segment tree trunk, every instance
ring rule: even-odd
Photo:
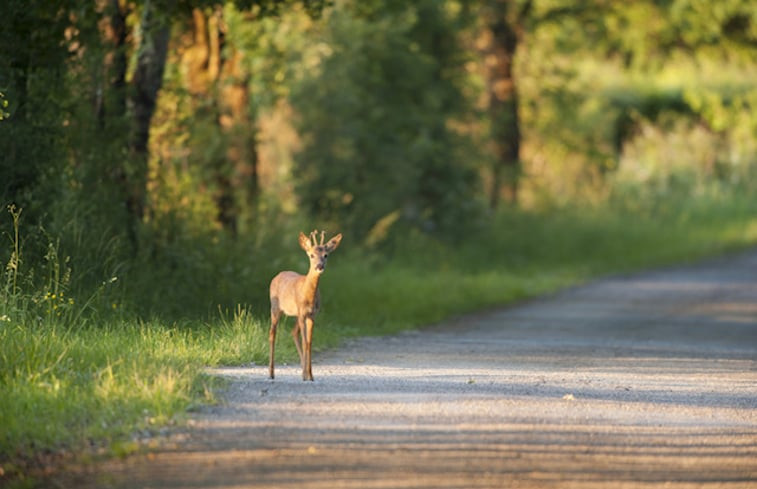
[[[498,206],[503,192],[510,203],[517,203],[520,168],[520,129],[519,125],[517,87],[513,71],[513,63],[517,47],[521,37],[523,18],[530,6],[529,1],[517,12],[513,3],[505,0],[489,0],[486,15],[487,22],[486,31],[479,42],[484,55],[489,101],[488,107],[494,151],[494,160],[491,173],[492,183],[490,198],[490,205],[492,209]]]
[[[220,111],[219,124],[229,143],[226,153],[227,168],[231,175],[230,184],[225,190],[233,194],[226,196],[222,195],[218,197],[234,201],[235,221],[241,217],[242,205],[249,207],[255,213],[259,192],[258,169],[257,134],[254,125],[255,118],[250,109],[249,90],[249,75],[243,65],[243,55],[239,50],[231,48],[229,57],[225,61],[221,73],[221,80],[219,84],[219,99]],[[224,227],[233,233],[236,231],[236,221],[233,225],[227,220]]]
[[[105,51],[103,59],[104,81],[98,84],[95,95],[95,112],[97,127],[100,131],[104,131],[111,126],[110,122],[122,120],[126,113],[126,76],[128,64],[127,53],[127,42],[128,28],[126,22],[128,11],[121,8],[119,0],[111,0],[104,6],[102,14],[105,21],[101,32],[104,42],[110,48]]]
[[[132,222],[130,232],[136,246],[136,229],[144,217],[149,154],[148,149],[149,135],[151,119],[155,109],[158,95],[162,82],[170,33],[170,27],[166,12],[161,15],[156,10],[152,1],[146,0],[143,6],[141,22],[141,36],[137,57],[137,63],[132,83],[133,87],[130,100],[132,115],[132,133],[130,143],[132,158],[132,168],[123,175],[126,197],[126,205]]]
[[[110,5],[110,26],[112,35],[113,49],[113,57],[111,63],[111,72],[110,85],[113,95],[113,112],[117,118],[123,117],[126,113],[126,77],[128,65],[127,50],[127,42],[128,28],[126,22],[126,18],[128,14],[128,10],[122,10],[119,4],[119,0],[111,0]]]
[[[182,60],[186,74],[187,90],[199,99],[212,101],[212,112],[218,133],[218,139],[225,142],[224,148],[201,163],[209,169],[214,184],[213,197],[217,211],[216,218],[223,228],[232,235],[237,234],[244,206],[255,208],[259,191],[258,186],[256,137],[249,106],[249,77],[244,66],[242,53],[226,43],[222,14],[219,9],[209,15],[199,9],[193,9],[193,34],[191,45],[185,49]]]

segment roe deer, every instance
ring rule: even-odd
[[[307,276],[291,271],[282,271],[272,279],[270,286],[271,322],[269,337],[270,348],[269,355],[269,378],[274,379],[274,353],[277,327],[282,313],[296,319],[292,334],[301,362],[303,380],[313,380],[311,364],[311,349],[314,320],[320,306],[320,296],[318,288],[320,277],[325,268],[328,255],[338,247],[343,236],[339,233],[324,244],[325,232],[321,232],[320,243],[317,242],[317,231],[313,231],[309,237],[300,231],[299,244],[308,255],[310,264]]]

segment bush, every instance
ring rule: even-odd
[[[345,8],[333,12],[329,19],[329,44],[333,52],[321,60],[317,75],[302,82],[293,97],[293,104],[300,115],[299,128],[305,144],[297,157],[298,193],[303,209],[350,235],[357,242],[378,242],[393,230],[413,228],[441,234],[464,225],[474,212],[476,181],[470,142],[451,128],[451,121],[464,115],[465,102],[462,90],[462,61],[453,24],[459,20],[444,9],[441,3],[430,0],[411,4],[357,4],[352,10]]]

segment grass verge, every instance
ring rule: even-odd
[[[323,309],[318,319],[315,343],[318,349],[330,348],[349,336],[385,334],[429,324],[449,316],[511,302],[581,282],[597,276],[686,261],[740,249],[757,243],[757,210],[751,199],[732,198],[670,211],[639,213],[601,210],[549,213],[504,212],[493,218],[488,228],[459,241],[459,245],[443,244],[423,236],[412,236],[390,254],[372,254],[362,250],[339,249],[322,281]],[[0,313],[0,478],[23,478],[24,462],[49,451],[81,452],[96,446],[115,455],[129,453],[133,434],[180,422],[194,405],[212,403],[217,381],[203,373],[206,366],[267,362],[267,313],[264,303],[220,312],[213,320],[167,322],[159,320],[146,321],[125,317],[83,323]],[[292,361],[296,355],[287,334],[280,334],[279,359]],[[16,307],[23,307],[24,300],[15,300]]]

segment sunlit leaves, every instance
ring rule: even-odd
[[[353,8],[336,11],[328,18],[329,28],[326,41],[332,49],[321,61],[315,76],[304,79],[292,100],[301,117],[299,126],[306,144],[298,158],[297,173],[301,203],[318,217],[352,232],[360,239],[365,238],[373,227],[387,216],[397,213],[402,217],[391,222],[428,231],[442,231],[468,211],[474,185],[470,163],[459,151],[466,147],[466,139],[450,128],[449,122],[462,116],[467,106],[461,87],[464,69],[455,39],[454,19],[436,2],[421,2],[411,5],[396,3],[357,2]]]

